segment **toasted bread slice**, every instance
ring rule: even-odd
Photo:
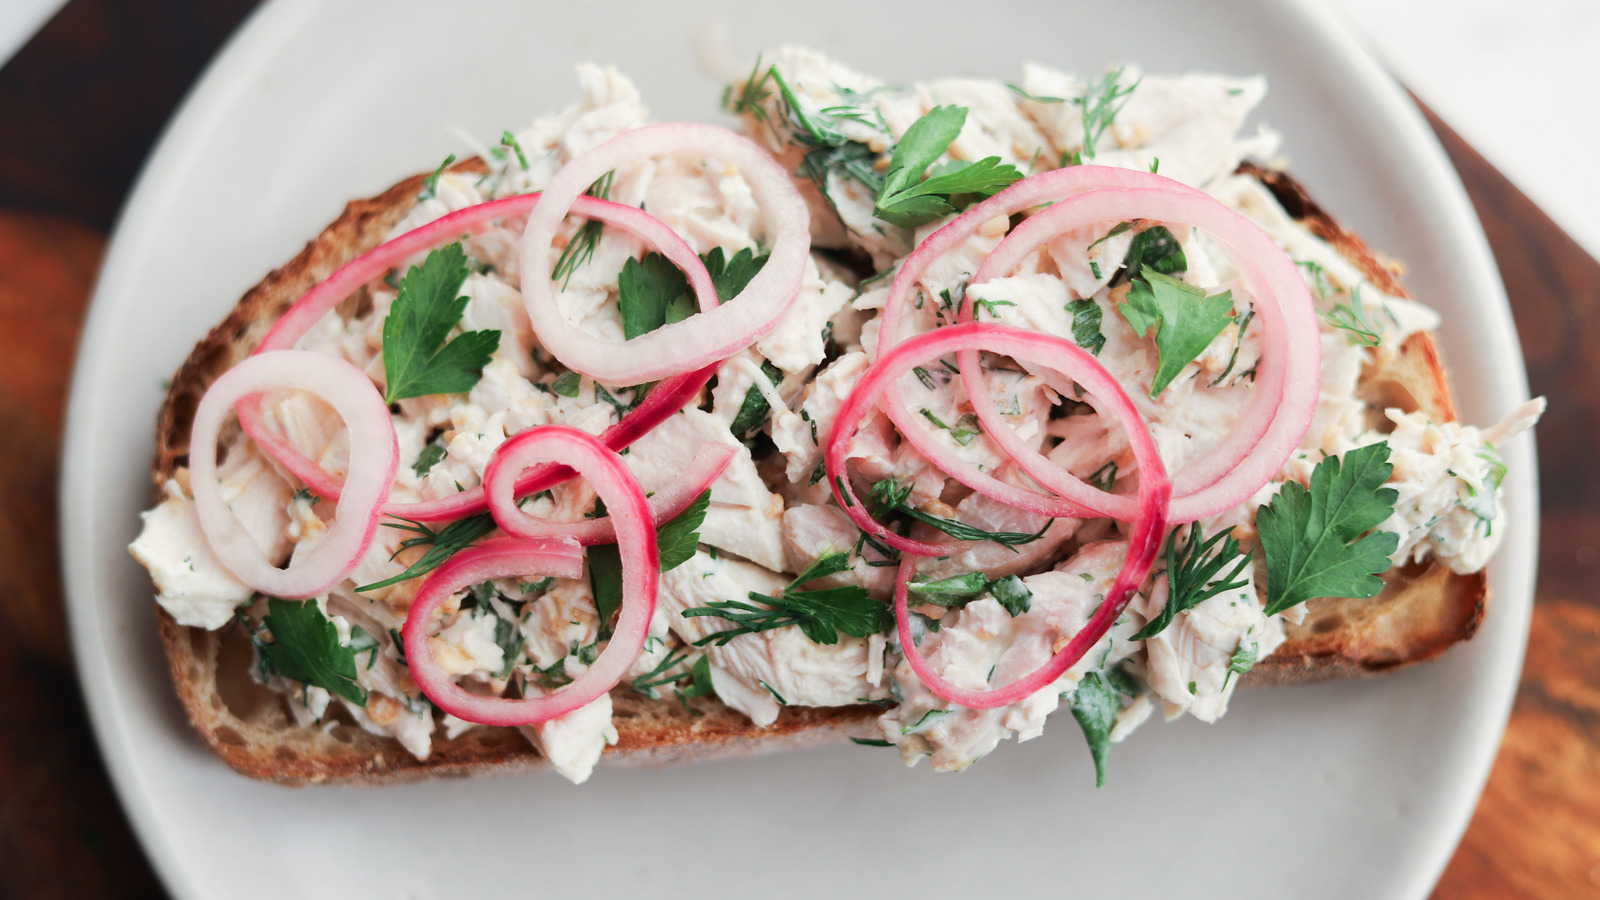
[[[478,727],[451,739],[436,737],[430,758],[419,761],[393,740],[376,736],[337,716],[324,728],[296,727],[280,695],[252,681],[250,643],[235,629],[210,632],[181,626],[157,606],[162,639],[177,692],[197,732],[228,765],[249,776],[291,784],[337,781],[379,782],[535,768],[544,764],[537,751],[515,729]],[[1484,613],[1486,582],[1482,573],[1460,576],[1432,562],[1391,571],[1386,589],[1373,600],[1313,599],[1303,623],[1287,626],[1288,641],[1247,676],[1247,684],[1290,682],[1369,674],[1427,659],[1474,633]],[[252,352],[270,326],[297,298],[344,263],[381,242],[411,208],[423,181],[419,174],[372,198],[356,201],[297,256],[249,291],[224,321],[199,344],[177,372],[160,414],[153,476],[157,491],[170,477],[184,477],[190,423],[201,396],[215,378]],[[673,701],[648,699],[621,687],[611,694],[619,743],[606,749],[605,760],[660,763],[764,752],[870,734],[878,707],[784,708],[774,725],[762,728],[711,698],[693,700],[694,714]],[[1437,346],[1426,333],[1413,336],[1381,370],[1363,373],[1362,392],[1373,403],[1427,412],[1440,421],[1455,417]],[[1403,296],[1395,271],[1375,257],[1356,236],[1338,226],[1287,174],[1245,167],[1272,190],[1287,210],[1343,253],[1385,292]],[[484,171],[484,163],[473,159],[456,165],[459,171]]]

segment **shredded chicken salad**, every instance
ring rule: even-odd
[[[708,387],[627,447],[620,458],[646,496],[667,492],[707,447],[727,447],[728,460],[702,497],[657,527],[662,572],[641,651],[614,688],[684,705],[710,695],[762,727],[788,707],[879,706],[877,743],[939,770],[962,770],[1008,739],[1033,739],[1061,706],[1082,730],[1101,779],[1109,749],[1154,714],[1216,721],[1250,667],[1277,649],[1311,597],[1371,597],[1388,567],[1430,559],[1460,574],[1480,570],[1503,537],[1500,447],[1538,420],[1538,400],[1483,428],[1367,405],[1358,384],[1441,319],[1427,306],[1386,292],[1288,213],[1242,162],[1276,163],[1279,135],[1244,124],[1267,90],[1262,78],[1145,75],[1129,66],[1086,78],[1029,63],[1016,83],[955,78],[895,88],[805,49],[780,48],[722,98],[741,130],[791,172],[810,212],[811,243],[796,296],[774,328],[718,363]],[[1310,424],[1276,477],[1231,508],[1168,528],[1150,573],[1094,647],[1042,688],[992,709],[960,706],[915,671],[905,641],[940,682],[975,691],[1007,684],[1045,665],[1099,611],[1130,552],[1129,524],[1112,518],[1040,515],[966,486],[918,450],[880,409],[843,424],[839,414],[879,358],[885,308],[897,270],[924,240],[976,203],[1034,174],[1090,164],[1158,175],[1200,191],[1252,222],[1297,266],[1315,309],[1321,366]],[[895,325],[902,342],[953,324],[958,315],[1064,339],[1093,357],[1125,390],[1173,479],[1227,443],[1253,397],[1268,340],[1255,283],[1211,233],[1169,221],[1109,221],[1055,235],[1001,276],[975,283],[974,274],[1026,215],[988,220],[930,265]],[[256,678],[282,693],[298,725],[325,728],[341,717],[426,759],[435,741],[481,726],[438,709],[413,679],[400,632],[431,570],[496,532],[488,512],[440,523],[385,517],[346,578],[304,602],[271,597],[240,580],[209,546],[187,470],[177,471],[130,551],[151,572],[160,606],[182,626],[242,630],[257,648]],[[397,398],[390,407],[399,455],[389,501],[434,502],[479,487],[502,445],[523,431],[556,424],[600,436],[644,402],[651,384],[606,384],[564,366],[538,339],[521,291],[523,215],[472,231],[459,241],[464,276],[440,296],[465,298],[427,373],[446,389]],[[549,696],[584,676],[609,643],[620,589],[615,545],[586,546],[583,577],[494,577],[446,599],[425,643],[442,674],[476,695]],[[669,155],[621,164],[589,187],[588,195],[643,210],[681,236],[727,301],[758,276],[774,248],[760,198],[738,166],[709,156]],[[581,102],[478,149],[486,174],[439,167],[391,238],[497,198],[539,192],[572,160],[651,121],[638,88],[616,69],[580,66]],[[689,316],[686,275],[628,229],[569,216],[550,251],[556,305],[569,327],[616,342]],[[1101,491],[1131,496],[1141,477],[1127,429],[1069,379],[1036,365],[984,353],[981,376],[1006,426],[1035,453]],[[273,565],[306,555],[329,530],[335,508],[242,430],[219,447],[217,493]],[[444,255],[420,252],[311,325],[294,349],[332,355],[390,386],[401,313],[442,276]],[[952,354],[920,365],[896,383],[907,409],[951,457],[1004,485],[1039,490],[979,421]],[[342,418],[305,391],[273,391],[260,404],[264,425],[334,477],[356,465]],[[617,733],[608,692],[578,709],[521,729],[563,776],[582,783]],[[827,473],[825,447],[838,424],[851,427],[846,467],[868,513],[899,535],[953,543],[903,576],[909,628],[896,627],[893,605],[902,552],[859,528]],[[580,477],[520,498],[530,515],[577,522],[604,515],[593,486]]]

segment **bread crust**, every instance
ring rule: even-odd
[[[300,728],[289,719],[280,695],[248,680],[249,642],[233,628],[215,632],[181,626],[154,603],[169,670],[191,724],[219,758],[243,775],[293,785],[333,782],[390,783],[429,777],[524,771],[548,765],[525,737],[512,728],[475,727],[454,738],[437,738],[427,760],[418,760],[391,738],[375,737],[334,711],[322,728]],[[1324,599],[1310,601],[1303,624],[1286,624],[1288,641],[1244,680],[1247,685],[1311,681],[1372,674],[1432,658],[1475,632],[1484,614],[1487,593],[1484,573],[1459,576],[1432,562],[1392,571],[1385,590],[1371,601]],[[424,177],[417,174],[374,197],[349,203],[341,215],[292,259],[259,282],[197,346],[176,373],[160,412],[152,477],[157,492],[186,462],[190,424],[197,404],[213,380],[253,351],[271,326],[296,299],[348,261],[378,244],[412,207]],[[671,701],[653,701],[620,687],[611,694],[619,742],[605,750],[606,763],[656,764],[768,752],[871,734],[878,707],[783,708],[776,722],[763,729],[710,697],[693,700],[693,713]],[[1373,402],[1426,411],[1440,421],[1455,417],[1439,349],[1429,334],[1414,335],[1381,370],[1363,374],[1363,393]],[[1287,174],[1247,164],[1239,170],[1263,181],[1289,213],[1345,255],[1385,292],[1404,297],[1397,266],[1380,261],[1357,236],[1341,227]],[[484,172],[484,162],[474,159],[455,164],[453,171]]]

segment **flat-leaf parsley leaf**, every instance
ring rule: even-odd
[[[355,650],[340,643],[336,627],[321,611],[314,600],[290,601],[273,597],[268,599],[269,610],[262,622],[272,633],[273,641],[258,644],[264,662],[285,678],[321,688],[364,707],[367,701],[367,693],[356,684]]]
[[[1256,523],[1268,568],[1267,615],[1277,614],[1311,598],[1321,597],[1370,598],[1385,586],[1379,575],[1388,570],[1400,536],[1390,531],[1372,531],[1392,514],[1398,491],[1384,486],[1393,470],[1386,441],[1354,449],[1340,457],[1326,457],[1314,468],[1309,489],[1290,480],[1267,506],[1258,508]]]
[[[459,323],[469,298],[457,295],[469,271],[460,242],[431,251],[421,267],[413,266],[400,282],[398,295],[383,323],[383,355],[387,388],[384,401],[391,403],[404,398],[469,391],[478,381],[501,337],[498,329],[468,332],[446,342],[450,331]]]
[[[1143,336],[1158,326],[1155,337],[1159,361],[1149,395],[1154,398],[1234,320],[1231,290],[1207,297],[1204,291],[1161,273],[1146,265],[1142,270],[1142,277],[1133,281],[1125,302],[1117,307],[1138,335]]]

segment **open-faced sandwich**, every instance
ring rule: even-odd
[[[183,705],[208,745],[240,772],[286,782],[411,777],[543,764],[581,782],[602,757],[662,760],[754,751],[846,736],[959,771],[1010,738],[1034,738],[1058,708],[1082,730],[1101,778],[1109,748],[1154,713],[1215,721],[1239,685],[1367,674],[1429,658],[1473,633],[1485,612],[1484,565],[1507,528],[1500,507],[1501,446],[1539,417],[1538,401],[1483,429],[1458,423],[1433,335],[1439,314],[1406,296],[1396,274],[1280,170],[1274,133],[1241,129],[1266,89],[1261,78],[1160,77],[1122,68],[1085,80],[1030,64],[1016,85],[960,78],[895,89],[804,49],[782,48],[723,96],[740,127],[650,123],[637,88],[616,70],[580,67],[581,103],[352,205],[302,252],[251,290],[180,368],[160,417],[154,478],[160,496],[131,551],[154,577],[164,644]]]

